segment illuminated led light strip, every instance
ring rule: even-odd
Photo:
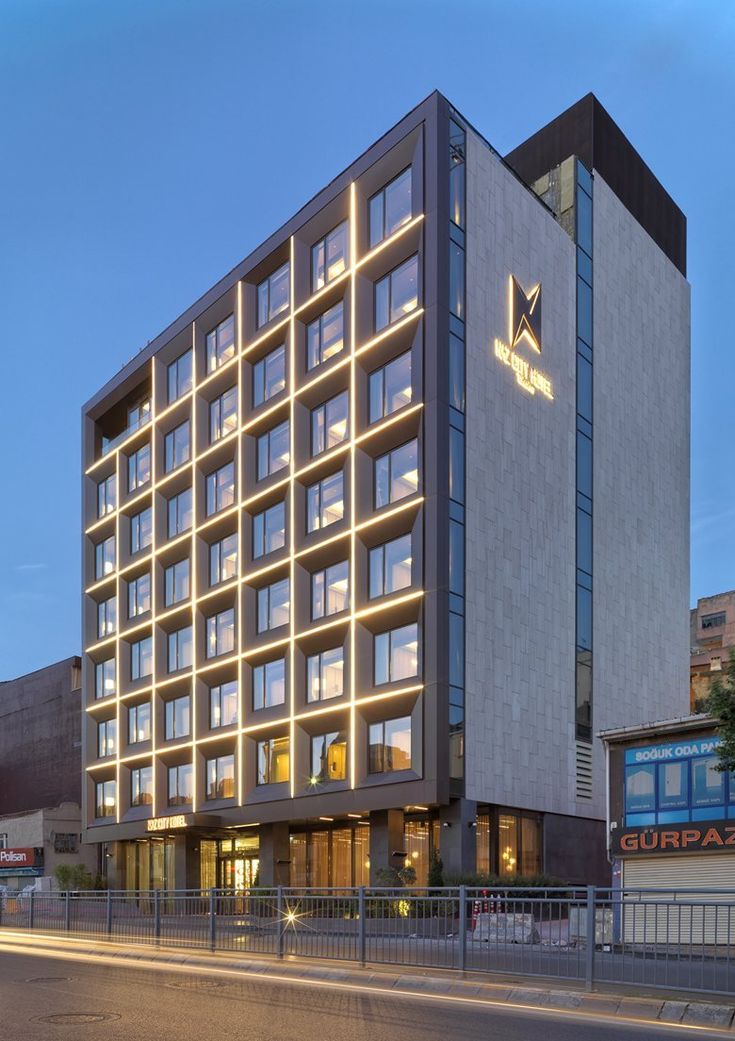
[[[254,657],[258,657],[262,654],[264,655],[276,650],[288,647],[290,636],[285,636],[279,639],[263,645],[251,645],[247,650],[240,652],[240,658],[244,660],[248,660]]]
[[[290,394],[280,396],[277,402],[260,412],[245,423],[240,426],[240,433],[247,433],[253,428],[265,423],[268,418],[280,411],[286,411],[286,407],[290,399]],[[278,394],[282,395],[283,391]]]
[[[200,665],[195,671],[196,675],[199,675],[210,672],[221,666],[229,665],[240,661],[239,654],[234,654],[226,657],[218,657],[208,662],[208,664]]]
[[[356,623],[355,608],[357,597],[356,564],[356,442],[357,420],[356,369],[356,265],[357,258],[356,225],[357,220],[356,187],[354,181],[350,185],[350,384],[350,533],[350,572],[349,604],[350,610],[349,633],[349,784],[354,791],[357,783],[356,770]]]
[[[424,495],[418,495],[416,496],[407,497],[407,501],[401,503],[397,506],[389,510],[380,513],[358,524],[355,530],[359,532],[376,525],[412,508],[419,507],[424,503]]]
[[[189,390],[178,398],[159,413],[156,416],[156,423],[160,422],[175,410],[180,409],[184,413],[186,412],[183,403],[191,399],[193,403],[193,391]],[[192,341],[192,364],[193,362],[193,350],[194,346]]]
[[[118,573],[121,578],[130,572],[140,568],[142,564],[147,563],[150,565],[152,556],[150,548],[147,552],[142,553],[140,557],[131,563],[120,569]]]
[[[289,562],[289,558],[285,557],[254,571],[248,572],[240,578],[240,584],[243,585],[249,584],[263,576],[283,568]]]
[[[396,596],[383,600],[379,603],[363,609],[357,612],[355,616],[358,620],[384,611],[388,611],[391,608],[420,599],[424,596],[424,589],[419,589],[408,594]]]
[[[391,235],[366,254],[357,262],[356,267],[357,270],[367,264],[383,251],[409,232],[424,220],[424,214],[418,214],[409,221],[404,224]]]
[[[116,506],[115,509],[109,511],[102,517],[85,529],[84,534],[89,535],[106,526],[111,526],[114,531],[116,518],[118,511]]]
[[[245,358],[271,337],[275,337],[278,332],[290,325],[293,316],[289,315],[274,324],[269,329],[247,345],[242,352],[242,357]]]
[[[197,390],[201,391],[218,378],[221,378],[222,374],[228,372],[228,370],[235,369],[240,357],[240,353],[236,351],[233,355],[208,374],[197,385]]]
[[[199,787],[198,780],[198,758],[195,751],[197,732],[197,685],[196,681],[197,661],[197,571],[198,541],[196,532],[201,529],[197,526],[198,508],[198,485],[196,469],[196,461],[192,460],[192,537],[190,564],[190,590],[191,612],[190,616],[191,632],[192,661],[190,673],[190,719],[192,754],[192,812],[197,812]],[[193,357],[192,372],[192,393],[194,405],[191,416],[193,445],[197,446],[197,393],[201,388],[197,381],[197,366]],[[192,344],[196,345],[196,320],[192,324]],[[236,480],[235,484],[236,492],[238,486]]]
[[[424,406],[424,402],[418,402],[411,406],[405,407],[388,417],[387,419],[365,431],[355,439],[355,444],[359,445],[376,437],[387,429],[395,425],[422,410]]]
[[[292,800],[295,795],[295,693],[296,688],[295,671],[295,585],[296,569],[295,554],[296,542],[295,519],[295,486],[296,482],[295,465],[295,390],[296,368],[295,309],[295,248],[294,237],[290,236],[290,258],[289,269],[291,314],[289,320],[289,342],[288,347],[289,369],[289,491],[289,639],[288,683],[289,695],[289,789]]]
[[[291,477],[287,476],[280,479],[242,502],[241,506],[246,509],[266,496],[274,493],[289,485],[291,481]]]
[[[351,266],[337,276],[329,281],[322,288],[315,292],[302,304],[295,310],[295,317],[314,307],[330,290],[344,282],[351,276]]]
[[[240,507],[236,504],[218,512],[201,524],[196,527],[196,534],[210,528],[222,520],[235,514]],[[193,479],[193,485],[195,482],[195,473]],[[235,493],[237,495],[237,484]]]
[[[198,463],[204,461],[212,455],[224,445],[229,444],[230,442],[239,440],[239,428],[235,428],[216,440],[203,451],[196,456],[195,461]],[[239,391],[239,380],[237,386]]]
[[[348,527],[336,534],[326,539],[316,541],[312,544],[300,550],[296,555],[297,559],[310,555],[337,542],[349,539],[352,529]]]
[[[299,387],[296,391],[296,398],[306,396],[316,386],[332,376],[332,374],[351,364],[351,352],[347,352],[347,356],[344,357],[330,365],[331,358],[328,359],[318,367],[323,370]],[[344,347],[340,351],[335,353],[332,357],[337,358],[340,353],[343,353]]]
[[[85,654],[93,654],[111,644],[115,644],[116,640],[116,635],[112,635],[104,638],[91,645],[87,646],[85,649]]]
[[[91,594],[109,584],[115,584],[119,574],[116,566],[115,569],[93,584],[84,590],[85,594]],[[118,557],[117,538],[117,534],[115,531],[116,547],[115,546],[116,551],[115,556]]]
[[[346,437],[343,441],[313,459],[294,474],[294,479],[299,479],[316,469],[322,466],[326,466],[341,456],[349,454],[350,448],[350,439]]]
[[[360,357],[371,350],[386,339],[392,336],[410,323],[423,315],[424,311],[424,307],[417,307],[402,318],[391,324],[360,347],[355,352],[356,357]]]
[[[238,589],[239,581],[237,574],[230,579],[220,585],[217,585],[208,592],[198,597],[197,603],[201,604],[224,594],[229,591]],[[238,526],[238,535],[239,533],[239,524]]]
[[[145,422],[142,423],[123,440],[120,444],[91,464],[85,471],[85,476],[88,476],[98,469],[102,469],[102,464],[108,462],[125,453],[131,442],[150,426],[151,420],[149,417]],[[111,469],[115,469],[116,464],[114,462]]]
[[[241,585],[239,578],[244,560],[242,510],[239,504],[242,498],[242,489],[244,465],[241,434],[238,426],[235,457],[236,473],[236,492],[238,507],[236,570],[234,586],[236,593],[236,617],[237,633],[236,637],[237,685],[237,719],[238,727],[236,760],[238,804],[242,805],[244,801],[244,780],[243,739],[241,729],[244,718],[244,688],[240,655],[243,645],[243,611]],[[238,279],[237,290],[237,333],[238,355],[237,382],[237,420],[239,425],[244,412],[242,364],[239,360],[242,356],[243,305],[242,300],[242,281]]]
[[[384,701],[404,696],[414,693],[418,693],[424,691],[424,683],[420,683],[393,690],[375,694],[359,696],[357,700],[360,705]]]
[[[156,745],[155,718],[157,651],[157,589],[155,559],[152,552],[149,563],[151,598],[151,644],[152,664],[150,704],[151,722],[151,746],[150,761],[152,769],[152,810],[155,817],[158,806],[157,798],[155,749]],[[158,418],[156,414],[157,402],[155,377],[156,369],[155,355],[151,360],[151,473],[152,479],[151,494],[152,538],[151,547],[155,550],[156,538],[156,507],[157,467],[156,435],[157,431],[156,423]],[[122,731],[118,725],[118,739]]]

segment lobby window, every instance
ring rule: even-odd
[[[214,443],[230,434],[237,429],[237,387],[232,387],[211,402],[209,409],[210,431],[210,443]]]
[[[106,758],[115,754],[116,749],[117,724],[115,719],[102,721],[97,724],[97,750],[98,758]]]
[[[235,500],[235,475],[234,462],[229,462],[206,476],[206,515],[210,516],[232,505]]]
[[[258,327],[261,327],[288,309],[290,288],[289,284],[290,276],[290,268],[288,262],[259,284],[257,288],[258,320]]]
[[[237,572],[237,534],[233,533],[212,544],[209,553],[209,580],[211,586],[216,586],[236,576]]]
[[[116,684],[116,663],[114,657],[105,661],[95,664],[95,699],[101,699],[115,694]]]
[[[333,732],[311,737],[311,772],[310,781],[311,785],[332,781],[342,781],[346,779],[347,757],[347,742],[346,735],[342,732]]]
[[[411,586],[412,554],[412,538],[409,533],[370,550],[369,557],[369,598],[376,598]]]
[[[344,221],[327,234],[324,238],[312,246],[311,255],[312,285],[312,292],[317,291],[341,275],[347,268],[349,261],[349,245],[348,222]]]
[[[170,472],[187,462],[190,458],[190,424],[188,419],[164,436],[164,472]]]
[[[135,452],[128,456],[128,488],[129,492],[133,492],[145,485],[150,480],[151,474],[151,454],[150,445],[146,444]]]
[[[257,590],[257,631],[260,633],[289,624],[290,606],[289,579],[283,579]]]
[[[308,487],[307,492],[307,532],[318,530],[343,519],[344,515],[344,488],[343,471],[339,472],[323,479]]]
[[[206,760],[206,800],[232,799],[235,794],[235,774],[234,755],[230,754]]]
[[[114,571],[115,567],[115,535],[109,537],[95,546],[95,578],[100,579]]]
[[[114,634],[116,630],[116,597],[113,596],[97,604],[97,634],[100,639]]]
[[[409,716],[370,724],[369,729],[368,770],[370,774],[383,773],[411,769],[411,721]]]
[[[233,651],[235,643],[235,615],[234,608],[230,608],[206,619],[206,659],[212,658]]]
[[[340,646],[309,656],[307,660],[307,701],[311,703],[326,700],[340,696],[344,693],[344,648]]]
[[[149,507],[135,514],[131,518],[131,554],[135,554],[148,547],[152,544],[153,528],[153,521],[152,508]]]
[[[253,558],[257,559],[285,546],[285,502],[281,501],[253,516]]]
[[[167,566],[164,573],[164,596],[165,606],[169,607],[188,598],[190,594],[190,562],[188,557]]]
[[[97,514],[98,518],[102,518],[115,510],[116,506],[116,475],[113,474],[97,484]]]
[[[146,767],[140,767],[131,769],[130,773],[131,785],[131,807],[150,805],[153,803],[153,769],[150,765]]]
[[[234,314],[229,316],[206,335],[206,351],[207,373],[213,372],[235,356]]]
[[[307,326],[307,369],[311,370],[323,363],[333,356],[342,351],[344,347],[344,302],[340,301]]]
[[[193,804],[193,767],[191,763],[187,763],[168,768],[168,806],[185,806]]]
[[[450,120],[449,142],[450,146],[449,190],[450,198],[450,220],[462,230],[465,226],[465,133],[462,127],[453,120]]]
[[[150,573],[147,572],[128,582],[128,618],[134,618],[151,610],[151,586]]]
[[[285,658],[279,658],[253,667],[253,709],[258,710],[271,707],[285,703],[285,675],[286,667]]]
[[[285,421],[260,436],[257,440],[257,479],[260,480],[273,474],[288,466],[290,457],[289,438],[289,422]]]
[[[192,490],[189,488],[168,500],[168,537],[171,538],[190,529],[192,525]]]
[[[375,284],[375,330],[378,332],[418,308],[418,256],[415,255],[395,269]]]
[[[190,391],[192,387],[192,363],[193,353],[190,348],[167,367],[167,375],[168,404],[173,403]]]
[[[370,248],[374,247],[393,234],[401,227],[410,221],[412,216],[412,169],[408,167],[371,198],[369,204]]]
[[[412,397],[412,371],[411,352],[408,351],[369,375],[369,422],[372,423],[395,412],[399,409],[411,403]]]
[[[408,625],[377,634],[374,638],[374,674],[375,684],[378,685],[418,676],[418,625],[413,623]]]
[[[375,476],[375,507],[379,508],[413,494],[418,490],[418,441],[414,439],[376,459],[374,464]]]
[[[153,657],[152,648],[152,637],[149,636],[132,643],[130,647],[131,657],[131,680],[135,682],[152,674]]]
[[[237,723],[237,681],[230,681],[210,688],[210,729],[216,729]]]
[[[257,785],[263,785],[289,782],[289,740],[286,736],[257,742]]]
[[[253,365],[253,408],[257,407],[285,389],[286,383],[286,354],[285,345],[282,344],[267,354]]]
[[[191,667],[192,661],[192,629],[190,625],[168,634],[168,672],[172,673],[182,669]]]
[[[105,780],[107,781],[97,782],[95,786],[95,814],[96,818],[107,818],[116,816],[116,784],[115,780]]]
[[[189,694],[172,700],[165,702],[164,737],[167,741],[189,737],[191,730],[191,700]]]
[[[315,456],[341,443],[346,439],[348,431],[348,392],[344,391],[312,410],[311,415],[311,454]]]
[[[128,712],[128,743],[131,745],[149,741],[151,738],[151,705],[149,700],[129,707]]]
[[[312,574],[312,619],[316,620],[346,610],[349,605],[349,561],[343,561],[316,572]]]

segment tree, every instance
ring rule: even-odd
[[[430,856],[428,870],[428,885],[432,888],[440,888],[444,886],[443,869],[443,862],[441,857],[436,849],[432,849]]]
[[[717,769],[721,771],[735,771],[735,648],[730,653],[729,661],[724,673],[724,677],[719,676],[712,682],[706,704],[707,711],[718,721],[718,732],[721,742],[717,750],[719,758]]]
[[[90,890],[96,887],[96,880],[84,865],[78,864],[60,864],[55,868],[53,873],[57,886],[61,892],[84,890]]]

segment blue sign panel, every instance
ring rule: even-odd
[[[722,740],[716,736],[695,740],[690,739],[670,744],[663,744],[625,749],[625,764],[631,764],[665,762],[672,762],[696,756],[714,754]]]

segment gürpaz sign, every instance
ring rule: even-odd
[[[627,857],[633,855],[656,853],[687,852],[709,850],[730,849],[735,853],[735,821],[723,821],[701,822],[651,826],[643,828],[624,828],[614,829],[611,833],[611,849],[616,856]]]

